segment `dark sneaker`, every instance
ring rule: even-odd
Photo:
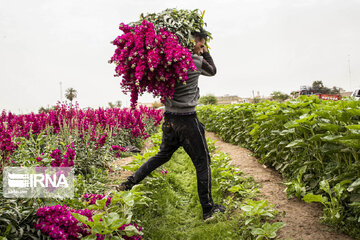
[[[131,182],[128,180],[124,182],[123,182],[119,185],[116,187],[117,192],[118,191],[127,191],[132,189],[132,188],[135,184]]]
[[[203,218],[205,221],[213,219],[213,214],[217,212],[225,212],[226,209],[225,206],[221,205],[214,205],[210,211],[206,212],[203,213]]]

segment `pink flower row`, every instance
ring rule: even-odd
[[[103,146],[108,138],[108,132],[112,132],[114,135],[122,129],[129,129],[133,137],[139,137],[148,138],[145,121],[152,120],[155,125],[159,125],[163,117],[162,110],[158,110],[141,106],[136,110],[114,108],[108,109],[104,109],[100,108],[95,110],[90,109],[86,110],[82,110],[77,108],[70,108],[67,104],[58,105],[54,110],[50,110],[48,113],[17,115],[3,111],[0,117],[0,157],[6,165],[9,164],[9,156],[12,155],[20,143],[15,142],[15,137],[22,137],[29,138],[31,134],[37,135],[44,131],[57,134],[66,126],[70,131],[78,133],[81,138],[86,134],[90,135],[90,140],[94,141],[96,149]],[[68,148],[63,158],[60,156],[60,150],[55,150],[50,154],[54,160],[52,165],[57,166],[74,166],[73,162],[75,155],[75,147],[73,146]],[[36,158],[38,162],[42,161],[41,155]],[[116,154],[117,158],[121,155],[119,151]],[[3,166],[0,166],[1,171]]]

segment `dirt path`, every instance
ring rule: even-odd
[[[127,180],[125,179],[133,173],[131,172],[120,168],[123,166],[125,166],[132,162],[134,159],[133,155],[125,158],[121,158],[112,162],[111,166],[117,169],[109,176],[110,180],[114,181],[118,181],[121,180],[121,182],[125,180]],[[141,154],[143,154],[149,149],[152,147],[153,147],[153,143],[151,142],[150,138],[149,138],[145,141],[144,146],[141,151]],[[110,184],[108,186],[114,189],[118,185],[116,184]]]
[[[215,145],[218,147],[218,150],[225,152],[230,155],[233,165],[237,167],[246,174],[253,176],[256,182],[261,183],[262,187],[260,189],[261,193],[267,200],[275,205],[275,208],[281,212],[285,212],[286,216],[278,216],[278,220],[285,222],[286,226],[281,229],[277,235],[279,239],[306,240],[348,240],[353,239],[345,235],[332,232],[330,228],[320,223],[319,219],[322,214],[321,206],[315,203],[308,204],[295,198],[288,200],[284,191],[286,187],[282,182],[281,176],[275,171],[266,167],[258,162],[256,158],[252,156],[250,151],[244,148],[227,143],[226,143],[213,133],[207,131],[206,136],[207,137],[217,141]]]

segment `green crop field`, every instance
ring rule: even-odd
[[[243,146],[253,151],[255,156],[259,158],[260,162],[272,167],[281,173],[287,180],[287,193],[289,197],[293,195],[308,202],[320,202],[324,208],[324,221],[334,227],[339,228],[352,235],[359,237],[360,211],[360,163],[359,159],[360,141],[360,102],[352,100],[332,101],[323,101],[314,96],[306,97],[284,103],[272,102],[268,101],[255,104],[246,103],[233,105],[203,106],[198,108],[199,117],[209,131],[213,131],[226,141]]]

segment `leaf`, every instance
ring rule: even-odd
[[[339,125],[332,124],[328,123],[320,123],[319,125],[320,129],[324,129],[335,133],[338,132],[339,126]]]
[[[315,135],[308,139],[308,141],[321,141],[321,138],[327,135],[325,134],[315,134]]]
[[[103,225],[106,225],[102,222],[99,222],[95,223],[92,227],[92,229],[91,229],[93,233],[100,234],[105,234],[106,228],[107,230],[106,226]]]
[[[107,198],[104,198],[100,200],[96,200],[96,205],[101,209],[105,207],[106,206]]]
[[[14,226],[11,224],[9,224],[6,229],[5,234],[6,235],[11,231]]]
[[[314,195],[313,193],[310,193],[306,194],[303,198],[304,201],[308,203],[314,202],[318,202],[323,203],[323,199],[322,195]]]
[[[127,220],[125,219],[121,219],[123,218],[119,219],[118,219],[111,223],[110,229],[113,230],[115,230],[121,227],[122,225],[127,224]]]
[[[244,211],[249,212],[254,208],[252,206],[246,205],[245,206],[241,206],[241,209]]]
[[[303,139],[297,139],[293,141],[286,146],[286,148],[296,147],[305,146],[305,143]]]
[[[119,236],[113,236],[109,239],[112,240],[123,240],[125,239]]]
[[[351,184],[347,189],[347,191],[351,192],[360,186],[360,178],[359,178]]]
[[[347,129],[358,130],[360,130],[360,125],[349,125],[345,126]]]
[[[252,135],[252,136],[256,134],[258,131],[260,127],[258,124],[254,124],[254,127],[252,131],[250,131],[250,135]]]
[[[276,222],[272,224],[270,228],[271,228],[271,230],[275,232],[279,230],[286,225],[284,222]]]
[[[322,180],[320,183],[320,189],[321,189],[330,195],[331,195],[331,190],[329,184],[329,182],[325,180]]]
[[[244,189],[245,188],[241,185],[237,185],[233,186],[227,190],[233,193],[237,192]]]
[[[342,139],[343,136],[341,135],[327,135],[329,136],[322,137],[321,140],[326,141],[336,141],[340,139]]]
[[[97,214],[92,217],[94,223],[98,222],[102,217],[105,213],[102,212],[102,213]]]
[[[81,239],[86,240],[96,240],[97,238],[98,237],[94,234],[90,235],[89,235]]]
[[[135,226],[131,225],[127,226],[126,226],[124,230],[126,234],[126,236],[130,237],[136,235],[142,235],[142,231],[141,233]]]
[[[311,120],[316,117],[318,116],[314,114],[312,114],[310,115],[306,113],[307,114],[305,114],[301,116],[300,117],[299,119],[295,120],[297,123],[310,123],[310,119]]]
[[[299,123],[298,123],[294,121],[290,121],[284,124],[285,129],[286,128],[295,128],[299,126]]]
[[[0,218],[0,222],[5,222],[10,225],[11,223],[12,222],[8,219],[1,217]]]
[[[110,213],[103,218],[104,222],[107,226],[111,226],[113,224],[111,223],[120,219],[120,218],[119,214],[115,213],[116,212],[112,212]]]
[[[246,220],[244,224],[247,225],[254,219],[252,218],[250,218]]]
[[[350,140],[340,140],[338,141],[348,146],[355,148],[358,148],[356,149],[360,148],[360,139],[354,139]]]
[[[265,235],[265,231],[261,228],[254,228],[251,233],[255,236],[258,235]]]
[[[77,213],[73,213],[73,212],[71,213],[74,218],[78,220],[78,221],[87,225],[90,223],[91,223],[88,219],[88,217],[81,215]]]
[[[258,117],[257,120],[263,120],[268,118],[268,115],[262,115]]]

